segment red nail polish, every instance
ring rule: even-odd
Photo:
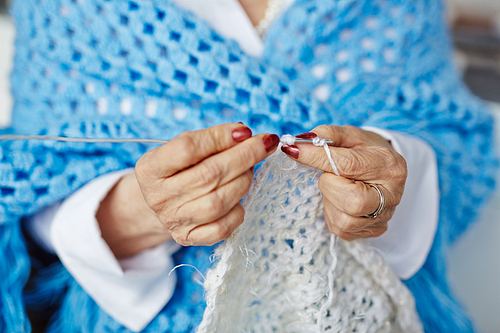
[[[275,148],[279,145],[280,140],[278,136],[274,134],[270,134],[266,136],[263,139],[264,146],[266,150],[266,152],[269,152]]]
[[[303,133],[296,136],[296,138],[305,139],[312,139],[318,136],[316,135],[318,134],[311,132],[306,132],[308,133]]]
[[[286,154],[290,156],[295,159],[298,159],[299,155],[299,149],[297,146],[293,145],[283,145],[281,148],[282,151]]]
[[[244,141],[252,136],[252,131],[247,127],[239,127],[232,132],[232,136],[233,140],[237,142],[241,142]]]

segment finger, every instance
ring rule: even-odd
[[[330,140],[334,143],[329,145],[329,150],[336,166],[342,176],[349,178],[367,181],[371,181],[383,179],[393,175],[397,177],[404,176],[406,179],[406,163],[403,157],[395,152],[387,141],[374,133],[368,132],[356,127],[350,126],[337,126],[323,125],[317,127],[310,132],[297,137],[310,138],[318,137]],[[331,164],[324,151],[324,147],[316,147],[310,144],[301,144],[299,143],[293,146],[283,146],[281,149],[291,157],[299,162],[324,171],[333,172]]]
[[[362,130],[356,127],[352,126],[345,126],[323,125],[319,125],[310,132],[317,135],[317,137],[323,138],[327,138],[333,141],[331,145],[335,147],[352,148],[356,147],[363,142],[362,135]]]
[[[253,178],[253,173],[251,170],[247,170],[246,172],[230,182],[201,197],[198,198],[185,204],[178,209],[176,216],[182,221],[187,221],[183,227],[191,228],[194,224],[195,226],[216,220],[227,214],[234,206],[238,204],[241,199],[249,191]],[[189,219],[186,217],[192,217]]]
[[[187,235],[185,241],[187,245],[202,245],[209,246],[217,243],[230,237],[234,231],[244,220],[245,211],[242,205],[238,202],[228,213],[217,220],[210,223],[201,225],[191,230]]]
[[[394,151],[384,147],[375,146],[362,149],[357,149],[329,147],[330,154],[341,176],[352,179],[355,179],[375,183],[380,182],[384,182],[389,179],[406,179],[406,163],[403,157]],[[310,144],[298,144],[291,146],[282,145],[282,151],[286,153],[291,158],[301,163],[326,172],[333,173],[334,171],[323,147],[317,147]]]
[[[320,177],[318,184],[319,188],[323,195],[323,197],[333,204],[340,211],[351,216],[358,217],[371,214],[377,210],[381,201],[380,196],[377,190],[371,186],[361,181],[355,181],[342,177],[338,177],[329,173],[323,173]],[[394,196],[389,194],[387,190],[382,186],[378,185],[384,197],[384,208],[395,206],[400,202]]]
[[[376,219],[370,219],[362,217],[357,217],[349,215],[343,212],[336,208],[334,204],[325,199],[324,198],[325,212],[325,217],[328,217],[327,221],[329,229],[334,226],[336,229],[345,233],[353,233],[361,230],[373,224],[377,223]]]
[[[343,126],[326,125],[322,125],[313,129],[309,134],[312,133],[321,138],[330,138],[333,142],[332,146],[346,148],[360,149],[375,145],[393,149],[390,141],[373,132],[364,130],[358,127],[351,126],[347,125]]]
[[[238,177],[273,153],[279,144],[279,136],[272,134],[259,134],[227,150],[212,156],[195,166],[178,174],[173,176],[169,181],[178,185],[172,185],[181,189],[180,195],[186,196],[185,199],[190,200],[211,192],[217,188],[226,184]]]
[[[345,240],[350,241],[360,238],[378,237],[387,230],[387,222],[384,220],[378,220],[376,219],[372,220],[364,218],[352,217],[336,209],[325,201],[325,218],[329,231],[334,234]],[[361,228],[353,227],[357,225],[365,225]]]
[[[146,171],[158,177],[168,177],[197,163],[212,155],[230,148],[251,137],[252,133],[249,128],[239,123],[228,123],[197,131],[188,131],[181,134],[162,146],[155,148],[148,152],[138,161],[138,165],[146,169]]]
[[[348,233],[350,232],[345,232],[333,225],[329,228],[330,232],[336,235],[340,238],[347,241],[352,241],[358,239],[363,239],[376,237],[380,236],[387,231],[388,227],[388,222],[381,222],[376,224],[375,224],[356,232]]]

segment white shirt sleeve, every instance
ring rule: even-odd
[[[408,173],[403,197],[388,225],[388,229],[381,237],[367,239],[368,244],[380,250],[388,263],[397,275],[404,280],[411,278],[423,265],[431,248],[438,225],[440,196],[438,179],[437,160],[434,150],[424,141],[415,137],[398,132],[369,127],[362,128],[380,135],[391,142],[395,150],[404,157],[407,163]]]
[[[75,279],[103,310],[116,320],[132,331],[140,331],[154,318],[170,299],[175,289],[176,281],[176,275],[172,271],[174,267],[172,255],[180,247],[173,241],[158,246],[127,259],[117,260],[102,237],[95,215],[101,202],[107,194],[120,178],[132,170],[124,170],[99,177],[86,185],[62,202],[53,217],[50,229],[50,244],[46,247],[53,247],[60,260]],[[45,214],[44,219],[48,218],[50,214]]]

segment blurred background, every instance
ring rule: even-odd
[[[499,282],[500,274],[500,192],[499,189],[485,211],[481,219],[452,249],[450,260],[450,278],[457,293],[467,306],[475,320],[480,331],[488,333],[500,333],[500,286]],[[500,0],[448,0],[448,19],[452,28],[454,41],[456,48],[456,63],[463,73],[464,79],[471,90],[490,106],[496,122],[496,145],[500,146]],[[12,102],[8,80],[14,52],[13,43],[15,35],[13,24],[7,14],[7,0],[0,0],[0,127],[8,126]]]

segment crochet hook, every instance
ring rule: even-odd
[[[334,143],[333,140],[329,140],[317,137],[310,139],[301,138],[297,137],[287,134],[286,134],[281,137],[280,142],[284,145],[293,145],[296,143],[309,143],[314,145],[317,146],[332,145]]]
[[[314,143],[313,139],[307,139],[295,138],[295,143],[309,143],[313,144]],[[334,143],[333,140],[325,140],[324,142],[327,144],[332,145]]]
[[[96,143],[158,143],[163,144],[169,142],[169,140],[152,139],[132,138],[83,138],[65,137],[59,136],[37,135],[0,135],[0,141],[28,140],[49,140],[54,141],[73,142]],[[314,139],[308,139],[294,138],[294,143],[309,143],[313,144]],[[325,140],[325,143],[329,144],[333,144],[333,140]],[[287,142],[282,141],[285,145]]]

